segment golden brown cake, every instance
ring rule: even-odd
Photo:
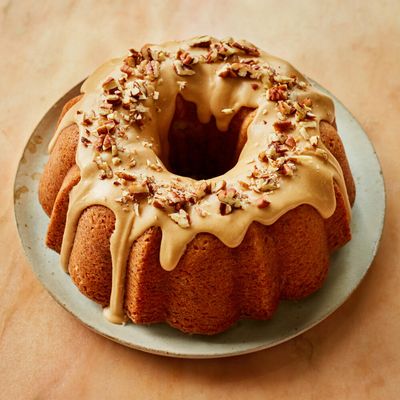
[[[45,244],[61,254],[61,263],[81,292],[104,307],[105,316],[113,323],[123,323],[129,318],[138,325],[163,322],[189,333],[214,334],[225,330],[241,318],[271,319],[280,299],[301,299],[320,289],[327,274],[330,254],[350,240],[351,205],[354,201],[355,188],[343,146],[336,130],[333,104],[330,98],[320,93],[291,65],[262,51],[247,41],[219,40],[204,35],[187,41],[145,46],[140,51],[130,50],[129,56],[109,61],[92,74],[82,86],[82,95],[69,101],[64,107],[56,133],[49,147],[50,157],[41,178],[39,196],[43,209],[51,217]]]

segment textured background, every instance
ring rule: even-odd
[[[399,125],[400,95],[400,1],[356,1],[133,1],[8,1],[0,0],[0,206],[0,397],[5,399],[128,398],[153,399],[181,398],[202,399],[216,398],[239,399],[245,398],[302,399],[397,399],[400,392],[400,303],[399,176],[400,130]],[[184,38],[198,34],[246,38],[270,52],[286,59],[334,93],[352,112],[367,131],[381,160],[387,187],[387,215],[383,238],[377,258],[362,285],[340,309],[317,327],[295,339],[272,349],[236,358],[206,361],[167,359],[127,349],[90,332],[53,301],[35,278],[24,256],[18,238],[13,215],[12,185],[16,168],[26,140],[41,117],[58,98],[107,58],[122,54],[131,46],[140,47],[142,43]]]

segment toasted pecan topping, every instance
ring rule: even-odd
[[[116,176],[127,181],[136,181],[137,179],[137,177],[133,175],[127,173],[123,171],[118,171],[120,172],[116,172]]]
[[[238,41],[234,41],[230,42],[231,46],[239,49],[243,51],[247,54],[250,55],[258,57],[260,54],[260,53],[256,46],[245,40],[240,40]]]
[[[220,207],[219,208],[220,214],[224,216],[230,214],[232,212],[232,208],[229,204],[225,203],[220,203]]]
[[[194,38],[193,39],[189,41],[189,46],[192,47],[208,48],[210,46],[212,39],[210,36],[202,36]]]
[[[184,65],[182,61],[178,60],[175,60],[174,63],[173,63],[176,74],[182,76],[188,76],[196,74],[194,73],[196,72],[189,67]]]
[[[274,128],[276,132],[283,133],[288,132],[294,129],[295,128],[294,124],[290,121],[276,121],[273,125]]]
[[[82,136],[80,140],[81,140],[82,144],[86,147],[88,147],[88,145],[92,143],[89,139],[83,136]]]
[[[188,41],[183,48],[169,54],[157,46],[145,45],[139,52],[132,49],[123,62],[119,76],[110,76],[102,84],[102,93],[97,110],[89,113],[79,112],[79,119],[86,135],[80,138],[83,147],[91,145],[96,154],[94,160],[100,172],[100,179],[114,178],[113,184],[123,193],[118,200],[124,209],[139,212],[139,205],[141,201],[164,212],[182,228],[188,228],[191,224],[189,212],[193,206],[197,215],[203,218],[209,215],[208,202],[217,201],[220,215],[227,215],[252,203],[261,209],[268,207],[270,203],[268,196],[296,173],[296,158],[302,151],[311,152],[324,159],[328,159],[328,153],[318,147],[318,136],[311,130],[317,128],[317,119],[312,110],[312,101],[305,90],[296,100],[297,90],[308,86],[296,76],[285,76],[260,59],[260,51],[249,42],[229,39],[219,41],[208,36],[202,36]],[[139,133],[154,116],[153,111],[161,111],[160,107],[165,101],[165,95],[160,99],[164,89],[160,73],[167,66],[174,69],[176,74],[185,77],[175,81],[182,92],[191,81],[191,76],[203,69],[201,63],[219,63],[214,70],[220,78],[247,79],[246,90],[258,91],[275,105],[270,103],[262,111],[265,116],[277,115],[277,120],[273,123],[274,133],[270,133],[260,147],[259,154],[252,155],[253,159],[245,163],[248,167],[248,175],[235,183],[235,187],[223,180],[213,183],[202,181],[188,184],[179,181],[167,182],[160,180],[164,167],[158,159],[146,154],[144,158],[125,143],[131,134],[130,127],[135,126],[137,134],[138,152],[150,150],[153,145],[146,136]],[[221,114],[230,115],[235,113],[236,104],[228,104],[220,110]],[[259,123],[267,122],[268,117],[264,117]],[[257,200],[251,200],[256,192]],[[168,57],[169,62],[162,65]]]
[[[288,97],[288,89],[286,85],[277,85],[279,86],[274,86],[267,90],[267,99],[271,101],[275,101],[286,100]]]
[[[185,210],[181,209],[178,211],[180,212],[169,214],[169,217],[182,228],[189,228],[190,226],[190,220],[189,215]]]
[[[267,208],[270,204],[270,200],[269,202],[265,195],[262,196],[256,200],[256,206],[261,209]]]

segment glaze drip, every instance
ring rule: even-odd
[[[116,222],[110,245],[113,267],[110,306],[105,311],[106,318],[115,323],[124,323],[123,301],[126,264],[132,243],[152,226],[161,227],[160,265],[167,270],[175,268],[189,243],[198,233],[206,232],[214,235],[228,247],[236,247],[241,243],[250,224],[255,221],[269,226],[289,210],[306,203],[317,209],[323,218],[331,217],[336,207],[334,181],[338,185],[345,199],[347,211],[350,218],[350,207],[340,165],[319,139],[319,121],[334,122],[334,108],[331,99],[320,93],[291,65],[260,50],[246,41],[220,40],[209,37],[201,37],[186,41],[144,46],[140,52],[131,49],[129,56],[109,61],[94,72],[84,83],[81,90],[84,95],[64,116],[50,145],[51,150],[60,132],[70,124],[78,124],[80,137],[75,160],[81,172],[81,179],[71,192],[60,262],[66,271],[78,221],[83,210],[92,205],[103,205],[114,211]],[[255,109],[247,133],[247,140],[234,167],[223,175],[201,181],[171,173],[161,160],[169,160],[168,130],[175,112],[175,100],[178,95],[196,104],[199,122],[206,123],[214,116],[218,130],[226,132],[234,115],[243,107]]]

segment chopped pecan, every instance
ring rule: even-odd
[[[115,156],[113,157],[112,158],[112,162],[114,166],[117,166],[121,164],[122,162],[121,158]]]
[[[185,210],[181,209],[178,211],[180,212],[169,214],[169,217],[182,228],[189,228],[190,226],[190,220],[189,215]]]
[[[218,57],[218,50],[214,47],[213,49],[212,47],[205,57],[205,62],[208,63],[212,63],[216,61],[217,61]]]
[[[228,188],[230,189],[219,191],[217,195],[218,198],[221,203],[225,203],[232,207],[237,209],[242,208],[243,204],[241,195],[240,194],[237,190],[233,188]]]
[[[159,64],[159,62],[154,60],[150,60],[152,61],[148,61],[146,65],[146,73],[148,77],[150,80],[154,80],[158,78],[160,73]]]
[[[180,60],[184,66],[189,66],[198,62],[198,58],[194,57],[188,52],[181,49],[179,49],[176,56],[177,60]]]
[[[283,164],[279,170],[280,173],[285,176],[293,176],[293,170],[290,166],[290,165],[286,163],[284,164]]]
[[[205,180],[200,182],[196,185],[196,195],[198,199],[200,199],[207,195],[211,193],[211,184]]]
[[[317,125],[316,121],[312,120],[310,121],[302,121],[298,124],[300,128],[316,128],[317,126]]]
[[[128,187],[128,189],[129,193],[134,194],[144,194],[149,192],[149,189],[146,183],[134,182],[132,182]]]
[[[294,129],[295,128],[294,124],[290,121],[286,121],[278,121],[274,122],[273,126],[276,132],[283,133],[288,132]]]
[[[125,73],[129,76],[131,76],[133,73],[134,72],[134,68],[124,63],[121,67],[120,70]]]
[[[118,83],[113,77],[109,77],[103,82],[102,86],[105,91],[111,94],[113,94],[119,88]]]
[[[188,44],[189,44],[190,47],[195,47],[206,48],[210,46],[212,39],[210,36],[199,36],[201,37],[196,37],[190,40]]]
[[[155,163],[154,163],[149,160],[147,160],[147,166],[155,171],[159,172],[163,170],[163,168],[161,164],[157,158]]]
[[[89,126],[93,124],[93,122],[91,118],[85,113],[83,113],[82,118],[82,125],[87,126]]]
[[[275,101],[286,100],[288,97],[287,86],[285,85],[277,85],[279,86],[274,86],[267,90],[267,99],[271,101]]]
[[[277,108],[279,112],[286,116],[293,114],[295,111],[295,109],[291,103],[292,102],[279,100],[278,103]]]
[[[132,57],[133,62],[131,66],[134,66],[140,64],[140,63],[143,59],[143,55],[141,53],[134,49],[131,49],[129,50],[130,54],[131,59]]]
[[[154,207],[159,209],[164,210],[165,208],[165,204],[158,199],[153,199],[153,201],[151,203]]]
[[[107,179],[105,178],[111,179],[113,176],[113,172],[109,165],[105,160],[104,162],[100,156],[96,156],[94,159],[94,161],[100,171],[100,179]]]
[[[115,175],[122,179],[126,180],[127,181],[136,181],[137,179],[137,177],[133,175],[127,173],[123,171],[118,171],[120,172],[116,172]]]
[[[275,74],[272,76],[274,81],[278,83],[285,84],[290,84],[296,81],[296,77],[288,77],[283,75],[277,74]]]
[[[153,57],[152,52],[150,46],[151,45],[145,44],[141,49],[140,54],[142,55],[142,59],[149,60],[149,61],[153,60]]]
[[[106,134],[103,139],[102,145],[102,149],[103,151],[107,151],[111,149],[113,142],[113,140],[109,134]]]
[[[112,104],[105,101],[100,106],[99,114],[103,116],[107,116],[109,114],[113,111],[113,106]]]
[[[92,143],[90,140],[83,136],[82,136],[80,140],[81,140],[82,144],[86,147],[88,147],[88,145]]]
[[[269,202],[265,195],[264,195],[262,196],[256,200],[256,206],[261,209],[267,208],[270,204],[270,200]]]
[[[241,180],[238,181],[238,182],[242,188],[246,189],[247,191],[250,187],[250,186],[248,182]]]
[[[232,208],[229,204],[221,202],[219,208],[220,214],[224,216],[230,214],[232,212]]]
[[[237,48],[241,50],[246,54],[258,57],[259,55],[260,57],[260,53],[257,47],[251,43],[245,40],[241,40],[237,41],[234,41],[229,43],[231,46]]]
[[[108,130],[106,126],[104,125],[102,125],[98,127],[97,130],[98,135],[101,136],[106,135],[108,132]]]
[[[292,148],[296,146],[296,142],[293,136],[292,135],[288,135],[287,139],[285,140],[285,144]]]
[[[177,75],[183,76],[190,75],[194,75],[195,73],[195,71],[186,66],[183,65],[182,61],[178,60],[175,60],[173,66],[174,64],[175,73],[176,71]]]
[[[111,104],[115,106],[120,104],[121,102],[121,97],[115,94],[110,94],[106,96],[106,101]]]
[[[258,65],[254,63],[235,62],[231,64],[225,64],[217,73],[219,77],[225,78],[230,77],[235,78],[235,77],[255,79],[259,79],[262,74]]]
[[[228,77],[232,78],[236,78],[237,76],[236,72],[233,71],[230,65],[226,64],[228,65],[224,65],[217,73],[219,77],[224,78],[228,78]]]
[[[222,181],[215,182],[213,185],[212,192],[216,193],[217,192],[226,188],[226,181],[224,180],[220,180]]]

